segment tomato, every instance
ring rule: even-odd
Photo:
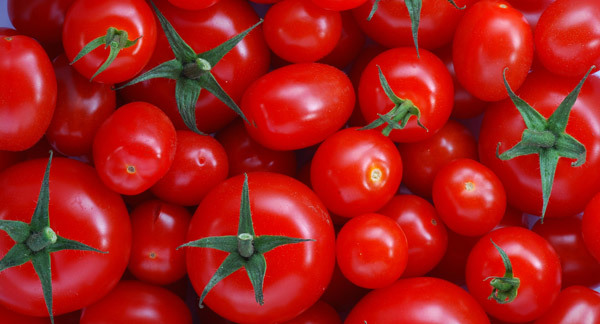
[[[248,88],[243,97],[241,107],[250,123],[245,125],[248,132],[252,138],[265,147],[277,150],[291,150],[303,148],[319,143],[342,127],[349,117],[354,106],[355,96],[351,82],[343,72],[331,66],[318,63],[300,63],[283,67],[270,72],[257,80]]]
[[[31,324],[47,324],[51,322],[48,318],[29,316],[14,312],[0,305],[0,316],[4,324],[20,324],[24,323]]]
[[[408,246],[407,239],[400,225],[392,219],[384,215],[373,213],[367,213],[353,218],[342,227],[336,239],[336,255],[337,263],[344,276],[358,286],[371,289],[384,287],[396,281],[402,274],[406,267],[408,256]]]
[[[259,18],[246,0],[222,0],[206,9],[191,11],[177,8],[165,0],[156,0],[155,4],[187,44],[197,53],[208,51],[242,32],[257,22]],[[229,96],[239,104],[244,91],[253,81],[267,72],[269,65],[270,55],[260,26],[252,31],[211,69],[211,73]],[[146,101],[155,105],[165,111],[177,129],[187,129],[179,113],[175,97],[175,80],[156,78],[123,88],[120,92],[126,101]],[[201,91],[196,106],[195,116],[199,130],[209,134],[225,126],[236,117],[236,113],[228,107],[208,91]],[[169,44],[163,32],[159,32],[156,47],[149,62],[141,72],[145,72],[164,62],[174,58],[172,51],[168,50]]]
[[[409,277],[422,276],[434,268],[442,258],[446,251],[448,240],[448,234],[445,226],[441,221],[433,205],[424,199],[414,195],[396,195],[382,208],[377,212],[395,220],[402,228],[406,236],[408,247],[408,260],[406,268],[402,275],[404,277]]]
[[[384,288],[373,290],[357,303],[345,320],[345,324],[383,323],[410,324],[446,323],[479,324],[490,323],[483,310],[471,296],[461,288],[444,280],[428,277],[418,277],[416,278],[400,279],[393,284]]]
[[[107,253],[70,250],[59,251],[50,254],[51,261],[53,302],[53,313],[57,315],[77,310],[96,301],[106,294],[116,285],[126,268],[131,248],[131,227],[127,210],[120,196],[106,188],[99,179],[92,167],[71,159],[53,158],[49,181],[50,194],[49,215],[51,228],[60,236],[83,243]],[[0,175],[0,218],[10,220],[20,220],[28,223],[35,208],[48,158],[22,162],[3,171]],[[48,312],[43,296],[39,278],[30,261],[20,266],[4,270],[0,276],[0,302],[6,307],[24,314],[36,316],[48,316]],[[0,257],[4,256],[15,243],[4,231],[0,231]]]
[[[0,37],[0,150],[21,151],[31,147],[41,138],[48,127],[55,109],[57,92],[56,80],[50,60],[39,43],[30,37],[17,35]]]
[[[561,285],[561,268],[559,258],[552,246],[542,237],[527,229],[519,227],[505,227],[493,231],[482,237],[472,249],[466,264],[466,281],[468,290],[490,315],[502,320],[514,322],[524,322],[534,320],[539,317],[550,308],[558,295]],[[488,298],[492,292],[490,279],[503,276],[506,270],[501,256],[492,242],[498,245],[506,254],[512,265],[514,277],[519,279],[520,283],[514,300],[499,304],[495,299]]]
[[[118,193],[130,195],[138,194],[154,185],[158,180],[166,174],[174,159],[176,147],[176,131],[167,116],[159,108],[144,102],[134,102],[122,106],[113,113],[99,128],[94,139],[93,148],[94,163],[101,179],[107,186]]]
[[[74,156],[91,155],[94,135],[100,126],[113,112],[116,108],[116,96],[110,85],[95,83],[91,83],[70,66],[64,54],[57,57],[53,62],[58,87],[56,107],[50,124],[46,132],[46,137],[54,149],[68,156]]]
[[[408,122],[403,129],[393,129],[389,135],[394,142],[416,142],[432,136],[445,124],[449,117],[453,106],[453,84],[449,73],[442,61],[429,51],[425,50],[420,50],[420,59],[416,54],[413,48],[403,47],[388,50],[380,54],[370,61],[362,73],[358,89],[358,98],[361,111],[367,122],[371,122],[379,118],[379,114],[386,114],[399,104],[392,101],[382,89],[378,70],[379,68],[395,95],[403,101],[408,111]],[[411,110],[415,107],[420,111],[420,119],[415,113]],[[418,118],[424,127],[418,125],[417,120]],[[398,113],[398,118],[403,114]]]
[[[283,324],[340,324],[342,323],[339,316],[333,307],[322,301],[317,301],[314,305],[304,312],[297,317],[289,321],[284,322]]]
[[[21,151],[7,151],[1,150],[0,153],[0,171],[1,171],[7,168],[12,165],[22,161],[25,160],[25,152]]]
[[[600,262],[600,232],[599,234],[600,226],[600,194],[596,194],[587,204],[584,211],[582,219],[582,235],[586,246],[589,252],[593,255],[596,260]]]
[[[529,23],[533,30],[535,30],[539,19],[544,10],[555,0],[507,0],[513,7],[521,12],[525,17]]]
[[[545,215],[547,217],[566,217],[575,215],[583,210],[587,203],[597,191],[600,175],[597,171],[600,166],[600,130],[596,126],[600,120],[600,113],[596,107],[600,97],[600,77],[592,74],[584,84],[571,110],[566,132],[585,146],[587,153],[585,163],[579,167],[572,167],[573,159],[559,158],[554,177],[554,184]],[[539,171],[539,156],[535,154],[517,157],[511,160],[503,161],[496,157],[496,148],[500,142],[499,152],[502,153],[512,147],[521,140],[525,124],[520,114],[509,99],[490,105],[484,114],[479,139],[479,153],[480,161],[491,169],[501,180],[506,190],[508,203],[521,211],[535,215],[541,215],[543,201],[541,179]],[[516,94],[527,102],[546,118],[554,112],[561,102],[575,87],[580,80],[554,76],[541,68],[532,72]]]
[[[325,207],[310,189],[293,178],[275,173],[258,172],[248,174],[249,202],[254,230],[258,237],[269,235],[282,235],[296,238],[315,239],[313,241],[281,246],[264,253],[267,265],[263,288],[264,302],[262,306],[256,301],[252,285],[243,269],[236,271],[218,283],[206,296],[204,303],[219,315],[237,323],[274,323],[292,319],[311,306],[317,301],[330,281],[335,261],[334,240],[334,233],[330,218]],[[226,235],[233,235],[237,232],[240,212],[240,201],[244,177],[240,175],[224,181],[210,192],[199,205],[192,219],[187,238],[191,241],[202,238]],[[196,291],[200,294],[228,254],[215,249],[187,247],[186,252],[188,275]]]
[[[284,60],[295,63],[313,62],[322,58],[334,49],[340,37],[342,29],[342,20],[339,12],[324,9],[316,5],[310,0],[285,0],[276,3],[268,9],[264,18],[263,28],[266,42],[271,50]]]
[[[187,0],[169,0],[169,2],[173,5],[183,9],[190,10],[198,10],[207,8],[213,5],[219,1],[221,0],[191,0],[193,1]]]
[[[341,69],[343,69],[353,62],[363,48],[367,38],[365,36],[358,26],[350,11],[344,11],[340,12],[342,21],[342,26],[341,35],[335,47],[325,57],[321,58],[318,62],[331,65]]]
[[[476,3],[468,9],[457,27],[453,42],[453,60],[456,77],[463,87],[474,96],[485,101],[497,101],[508,97],[502,78],[503,70],[507,67],[506,77],[512,89],[516,91],[524,81],[530,69],[533,58],[533,39],[532,30],[522,14],[504,1],[494,0],[484,0]]]
[[[200,135],[188,130],[177,130],[177,144],[173,161],[166,174],[159,179],[151,188],[152,193],[164,200],[176,204],[187,206],[198,205],[209,190],[227,178],[229,161],[225,151],[221,144],[211,136]]]
[[[474,160],[468,159],[457,159],[446,164],[437,173],[434,180],[432,190],[433,203],[440,217],[449,228],[459,234],[469,236],[476,236],[485,234],[499,224],[505,212],[506,206],[506,194],[500,179],[486,166]]]
[[[362,4],[367,0],[313,0],[311,1],[320,7],[328,10],[343,11],[355,8]]]
[[[135,281],[121,281],[109,294],[96,303],[83,309],[80,324],[94,324],[107,323],[124,324],[128,323],[167,324],[192,324],[192,319],[191,314],[185,303],[177,296],[164,288],[151,285]]]
[[[537,324],[566,324],[571,323],[590,324],[600,322],[600,295],[598,292],[586,287],[580,286],[570,286],[561,291],[551,308],[534,323]]]
[[[434,135],[424,140],[411,143],[398,143],[398,149],[401,154],[404,168],[403,183],[410,191],[422,197],[431,198],[433,184],[435,176],[439,170],[446,164],[455,159],[462,158],[477,159],[477,143],[474,137],[466,127],[459,123],[453,120],[448,120],[448,122]]]
[[[131,213],[132,231],[132,249],[128,267],[129,271],[138,279],[152,284],[163,285],[175,282],[185,276],[186,272],[185,263],[185,252],[176,248],[185,242],[188,226],[192,215],[183,207],[163,202],[159,200],[151,200],[137,206]]]
[[[311,182],[313,189],[330,211],[337,215],[345,217],[352,217],[376,211],[385,205],[394,195],[398,189],[402,176],[402,160],[395,146],[388,138],[373,130],[359,130],[355,128],[348,128],[338,132],[327,139],[319,146],[311,162]]]
[[[92,79],[97,82],[112,84],[128,80],[137,75],[148,62],[156,44],[157,27],[150,7],[144,0],[112,0],[108,1],[82,0],[76,0],[69,8],[65,17],[62,38],[65,53],[75,69],[87,79]],[[89,52],[83,52],[88,44],[100,37],[105,37],[101,44],[95,44]],[[109,53],[118,49],[116,56],[111,62]],[[111,35],[110,28],[117,29],[116,35]],[[103,66],[105,62],[109,63],[108,67]],[[129,42],[124,45],[125,39]]]
[[[600,272],[600,263],[590,254],[585,245],[582,235],[582,223],[580,219],[576,217],[567,217],[558,219],[545,219],[544,222],[536,222],[533,226],[531,230],[543,237],[553,246],[560,258],[562,273],[562,287],[565,288],[573,285],[594,286],[600,283],[600,279],[597,274]]]

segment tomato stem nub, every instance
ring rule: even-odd
[[[484,280],[492,279],[489,284],[493,287],[491,295],[487,299],[494,299],[498,303],[503,304],[511,302],[517,297],[518,291],[520,284],[520,279],[515,277],[514,276],[511,262],[504,250],[490,239],[491,242],[500,254],[505,267],[505,272],[503,277],[499,277],[493,276],[485,278]]]
[[[45,227],[41,232],[32,233],[26,242],[27,246],[32,250],[30,251],[36,252],[40,251],[52,244],[54,244],[57,240],[57,236],[55,232],[49,227]]]
[[[254,238],[252,234],[246,233],[242,233],[238,235],[238,250],[241,256],[245,258],[247,258],[251,257],[254,253],[254,249],[253,242]]]

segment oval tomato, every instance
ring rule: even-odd
[[[572,323],[587,324],[592,324],[600,321],[600,293],[584,286],[570,286],[561,291],[556,300],[549,311],[536,320],[534,324],[568,324]]]

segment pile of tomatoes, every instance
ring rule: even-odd
[[[0,27],[0,323],[342,323],[349,324],[430,323],[600,323],[600,239],[600,73],[600,2],[593,0],[7,0],[11,27]]]

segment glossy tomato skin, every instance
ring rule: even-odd
[[[593,255],[596,260],[600,262],[600,194],[596,194],[587,204],[584,211],[582,219],[582,235],[586,246],[589,252]]]
[[[152,284],[161,285],[170,284],[184,277],[186,273],[185,258],[185,252],[176,248],[185,243],[189,223],[192,215],[183,207],[158,200],[150,200],[139,205],[131,212],[132,232],[132,249],[128,267],[129,271],[138,279]]]
[[[353,217],[362,214],[376,211],[385,205],[394,195],[398,189],[402,176],[402,161],[400,155],[391,140],[373,130],[359,130],[355,128],[348,128],[338,132],[330,137],[319,146],[311,162],[310,178],[313,189],[331,212],[337,215],[345,217]]]
[[[183,9],[190,10],[199,10],[207,8],[213,5],[219,1],[221,0],[169,0],[169,2],[173,5]]]
[[[600,78],[596,75],[591,75],[586,81],[571,111],[569,120],[565,131],[586,146],[586,163],[579,167],[571,167],[572,159],[560,158],[556,170],[553,187],[545,217],[566,217],[575,215],[583,210],[587,203],[598,189],[600,175],[597,171],[600,166],[600,130],[595,126],[600,120],[600,113],[597,108],[600,90]],[[521,116],[510,100],[506,99],[490,106],[484,114],[478,143],[480,161],[492,170],[501,180],[506,190],[508,203],[521,211],[540,216],[542,207],[542,194],[538,155],[521,156],[507,161],[502,161],[496,157],[496,147],[500,142],[499,153],[504,152],[520,141],[525,125]],[[580,80],[555,76],[541,68],[532,72],[517,94],[545,117],[549,117],[563,100],[575,87]]]
[[[133,46],[122,49],[110,66],[96,76],[93,81],[112,84],[129,80],[139,73],[148,62],[156,45],[157,26],[150,6],[144,0],[105,1],[83,0],[76,0],[69,8],[65,17],[62,38],[64,49],[69,61],[73,60],[86,44],[99,37],[105,36],[109,27],[113,27],[117,29],[126,31],[128,35],[128,40],[139,39]],[[110,47],[100,46],[74,63],[73,67],[89,81],[109,55]]]
[[[107,295],[96,303],[85,308],[81,315],[81,324],[94,324],[109,323],[122,324],[133,323],[162,324],[192,324],[192,319],[191,314],[185,303],[177,296],[168,290],[164,288],[136,281],[131,281],[122,281]]]
[[[592,65],[600,65],[600,3],[592,0],[556,0],[543,12],[539,19],[535,32],[535,44],[537,57],[547,70],[555,74],[572,77],[582,77]]]
[[[459,234],[469,236],[477,236],[485,234],[499,224],[504,215],[506,208],[506,193],[500,179],[486,166],[474,160],[468,159],[457,159],[446,164],[437,173],[433,182],[432,195],[434,205],[440,217],[449,228]]]
[[[336,310],[324,301],[319,300],[312,306],[307,310],[301,314],[297,317],[289,321],[284,322],[283,324],[342,324],[341,320]]]
[[[276,3],[268,9],[265,15],[263,28],[266,41],[269,47],[276,55],[289,62],[298,63],[318,61],[334,49],[340,37],[342,29],[342,20],[339,12],[324,9],[316,5],[310,0],[285,0]]]
[[[222,0],[207,9],[191,11],[178,8],[172,5],[166,0],[153,1],[182,38],[197,53],[210,50],[254,25],[259,18],[246,0]],[[270,53],[264,39],[261,25],[251,32],[210,70],[215,78],[232,99],[239,104],[246,88],[256,79],[269,71]],[[178,129],[188,129],[179,114],[175,98],[175,80],[165,79],[152,79],[120,90],[127,101],[147,101],[163,109]],[[236,113],[207,91],[201,91],[196,107],[196,122],[199,130],[208,133],[213,133],[226,125],[236,117]],[[164,62],[174,58],[165,35],[161,30],[158,35],[156,48],[149,62],[142,72],[147,71]]]
[[[413,193],[426,198],[430,198],[432,194],[432,188],[435,176],[439,170],[446,164],[456,159],[461,158],[477,159],[477,143],[474,137],[466,127],[459,123],[453,120],[448,120],[446,124],[434,135],[424,140],[411,143],[397,143],[398,149],[402,157],[404,169],[403,184]]]
[[[49,318],[29,316],[18,313],[8,309],[1,305],[0,306],[0,317],[4,324],[20,324],[24,323],[31,324],[45,324],[50,323]]]
[[[550,310],[535,321],[535,324],[567,324],[571,323],[586,324],[592,324],[600,321],[600,293],[584,286],[575,285],[568,287],[561,291]]]
[[[505,227],[493,231],[483,236],[475,245],[469,255],[466,266],[466,282],[468,290],[486,311],[490,315],[501,320],[515,322],[526,322],[536,319],[549,309],[560,291],[561,283],[561,268],[559,258],[552,246],[542,237],[527,229],[519,227]],[[491,242],[492,241],[504,250],[511,262],[514,274],[520,281],[517,297],[511,302],[502,304],[488,298],[492,291],[489,280],[485,280],[491,276],[503,276],[505,269],[501,256]]]
[[[341,69],[343,69],[353,62],[362,50],[366,40],[364,33],[362,32],[350,11],[340,12],[342,21],[342,31],[335,47],[325,57],[321,58],[318,62],[331,65]]]
[[[73,156],[90,155],[92,151],[92,145],[95,133],[103,122],[111,115],[116,108],[116,95],[109,85],[90,82],[82,76],[70,65],[65,56],[61,54],[53,62],[58,87],[56,107],[52,120],[46,132],[46,137],[54,149],[67,156]]]
[[[251,137],[263,146],[276,150],[293,150],[307,147],[319,143],[342,127],[349,117],[354,106],[355,98],[354,90],[348,77],[341,71],[331,66],[318,63],[298,63],[274,70],[254,82],[246,91],[243,98],[241,107],[250,123],[246,124],[246,128]]]
[[[316,239],[314,241],[282,246],[265,253],[267,268],[264,283],[264,305],[260,305],[256,302],[253,289],[244,269],[240,269],[216,285],[207,295],[204,301],[206,305],[223,317],[237,323],[274,323],[292,319],[311,306],[318,300],[330,281],[335,262],[335,243],[334,232],[330,217],[325,207],[310,189],[295,179],[275,173],[256,172],[248,174],[249,196],[254,228],[256,235],[282,235],[299,238]],[[191,221],[187,239],[191,241],[210,236],[236,235],[238,226],[241,194],[244,176],[240,175],[224,181],[210,192],[198,207]],[[200,248],[186,248],[186,255],[188,274],[196,291],[200,293],[228,254],[219,250]]]
[[[51,260],[53,297],[53,310],[55,315],[71,312],[86,306],[98,300],[115,286],[125,270],[129,258],[131,246],[131,225],[126,207],[121,197],[104,186],[92,168],[84,163],[69,159],[55,157],[52,161],[49,181],[50,193],[49,217],[51,228],[60,236],[84,243],[107,253],[86,252],[67,250],[51,253]],[[2,219],[17,220],[29,222],[34,211],[48,158],[22,162],[3,171],[0,175],[0,213]],[[39,279],[30,261],[22,266],[4,270],[0,278],[0,302],[6,307],[25,314],[36,316],[47,316],[48,312],[43,297]],[[0,234],[0,256],[4,256],[14,243],[3,230]]]
[[[321,7],[328,10],[343,11],[355,8],[362,4],[367,0],[312,0],[312,2]]]
[[[378,114],[385,114],[393,108],[394,104],[383,91],[380,80],[377,66],[379,66],[394,93],[400,98],[409,100],[421,111],[420,121],[427,129],[420,127],[416,121],[416,116],[412,116],[406,126],[402,129],[392,130],[389,136],[394,142],[416,142],[432,136],[445,124],[449,117],[453,106],[453,84],[450,74],[441,60],[429,51],[421,49],[419,58],[413,48],[407,47],[401,47],[388,50],[380,54],[370,61],[363,71],[358,88],[358,98],[362,114],[369,123],[378,118]]]
[[[30,37],[16,35],[0,37],[0,98],[2,98],[0,105],[0,150],[21,151],[31,147],[41,138],[49,125],[56,105],[57,88],[56,79],[50,60],[39,43]]]
[[[457,27],[453,42],[453,60],[456,77],[466,90],[479,99],[486,101],[497,101],[508,97],[503,81],[503,70],[507,67],[506,78],[512,89],[516,91],[524,81],[530,69],[533,58],[533,33],[528,23],[522,14],[507,3],[500,0],[484,0],[476,3],[468,9]]]
[[[360,300],[347,317],[344,324],[380,323],[413,324],[444,323],[483,324],[488,324],[489,320],[484,311],[470,295],[460,287],[441,279],[426,277],[418,277],[398,280],[392,285],[372,291]]]
[[[410,277],[423,276],[435,267],[445,254],[448,242],[448,236],[446,227],[439,217],[433,205],[423,198],[413,195],[396,195],[381,209],[377,212],[389,217],[397,222],[401,227],[406,236],[408,247],[408,259],[405,271],[403,272],[402,277]]]
[[[151,188],[152,193],[164,200],[176,204],[187,206],[197,205],[208,192],[212,188],[227,178],[228,170],[228,158],[224,149],[220,143],[211,136],[200,135],[188,130],[177,130],[177,144],[173,161],[166,174],[159,179]]]
[[[110,188],[119,193],[129,195],[138,194],[149,188],[166,174],[173,161],[176,149],[176,132],[171,122],[166,115],[157,107],[145,102],[133,102],[120,107],[101,125],[95,136],[93,146],[93,154],[94,164],[102,181]]]

